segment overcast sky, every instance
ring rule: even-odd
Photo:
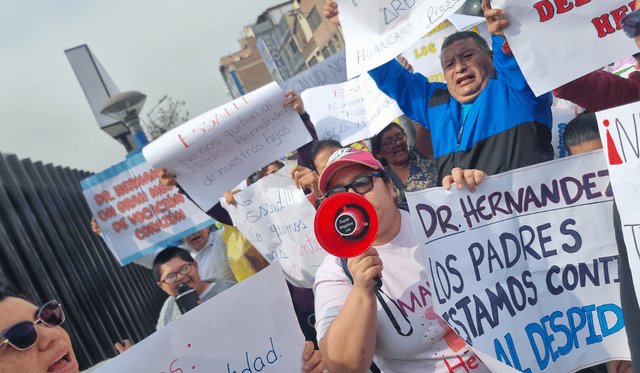
[[[142,111],[142,118],[166,94],[176,100],[184,100],[192,117],[223,104],[231,99],[224,90],[221,76],[218,69],[220,58],[240,50],[237,40],[241,38],[244,27],[254,23],[263,10],[285,1],[271,0],[222,1],[218,0],[92,1],[40,0],[5,2],[0,17],[0,150],[3,154],[14,153],[19,157],[88,171],[99,172],[123,160],[126,153],[123,146],[100,129],[64,51],[86,43],[121,91],[140,91],[148,96]]]

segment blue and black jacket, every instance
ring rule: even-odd
[[[492,35],[495,73],[473,104],[462,127],[459,123],[460,103],[450,95],[446,84],[437,82],[431,83],[422,74],[412,74],[401,66],[395,59],[369,72],[380,89],[396,101],[406,115],[430,130],[438,173],[438,185],[454,167],[479,169],[491,175],[553,159],[554,154],[551,142],[552,116],[551,112],[552,98],[551,93],[536,97],[528,85],[515,59],[502,51],[503,38]],[[462,128],[461,133],[455,128]]]

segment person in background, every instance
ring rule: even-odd
[[[175,300],[177,292],[178,285],[183,283],[196,290],[202,302],[212,298],[218,294],[236,284],[236,282],[220,279],[210,279],[206,281],[201,280],[198,269],[198,264],[191,256],[189,252],[184,249],[177,247],[168,247],[159,253],[154,260],[153,272],[158,286],[170,296],[165,301],[161,310],[156,328],[158,330],[182,315]]]
[[[600,136],[596,117],[594,113],[586,111],[579,115],[567,123],[563,132],[564,145],[570,155],[580,154],[586,152],[603,148]]]
[[[426,189],[437,185],[435,164],[434,160],[426,155],[421,153],[413,148],[409,149],[407,145],[407,137],[403,129],[399,124],[392,122],[379,133],[371,139],[372,153],[384,166],[387,173],[393,182],[395,192],[399,197],[402,202],[406,202],[405,191],[412,191]]]
[[[448,36],[443,43],[441,61],[446,83],[430,82],[424,75],[411,73],[395,59],[370,71],[370,75],[383,92],[396,101],[405,115],[430,129],[439,182],[455,168],[480,169],[491,175],[553,159],[554,154],[551,142],[552,117],[551,113],[552,97],[550,93],[536,97],[524,77],[504,38],[496,33],[492,35],[493,47],[492,51],[485,40],[476,33],[461,31]],[[338,23],[338,6],[333,0],[326,0],[324,11],[325,16],[330,22]],[[488,0],[484,0],[485,17],[492,17]]]
[[[203,280],[214,279],[224,279],[233,282],[237,282],[229,263],[227,248],[221,237],[216,231],[212,231],[211,227],[207,227],[188,236],[183,239],[186,246],[195,251],[194,259],[198,263],[200,276]]]
[[[22,294],[4,281],[0,279],[0,372],[5,373],[79,373],[79,367],[68,333],[60,326],[66,319],[59,303],[55,301],[46,302],[42,307],[38,307],[30,301]],[[302,371],[309,373],[322,373],[325,369],[325,364],[319,351],[313,349],[313,343],[305,342],[303,354],[303,360]],[[88,373],[105,364],[108,360],[82,372]]]
[[[314,206],[318,208],[324,197],[320,191],[318,185],[319,176],[324,169],[329,158],[334,151],[342,147],[338,141],[330,139],[327,140],[313,141],[310,148],[310,156],[311,162],[309,168],[299,165],[293,168],[290,173],[290,177],[295,181],[297,187],[310,192],[307,197]]]

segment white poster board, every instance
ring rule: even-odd
[[[365,73],[370,70],[394,58],[452,14],[463,4],[465,0],[408,0],[404,1],[396,0],[372,0],[368,1],[356,0],[338,0],[339,17],[342,28],[346,46],[347,62],[347,74],[349,79]]]
[[[503,30],[517,61],[530,87],[536,95],[540,95],[610,63],[632,55],[638,51],[634,42],[626,36],[618,26],[621,18],[630,11],[629,0],[581,1],[524,0],[520,1],[492,0],[492,7],[504,10],[511,25]]]
[[[124,161],[102,172],[81,181],[84,196],[104,236],[109,248],[122,266],[167,246],[182,238],[214,224],[214,220],[204,213],[175,187],[164,187],[159,179],[159,172],[146,162],[142,153],[139,152],[130,156]]]
[[[640,130],[640,103],[634,103],[596,113],[602,141],[604,148],[604,154],[609,170],[612,186],[615,193],[615,198],[621,221],[624,238],[635,288],[637,294],[640,287],[640,213],[637,207],[640,201],[640,191],[638,187],[640,180],[640,147],[638,134]]]
[[[383,129],[396,118],[403,114],[395,101],[378,89],[374,81],[367,73],[341,84],[329,85],[309,89],[301,94],[306,109],[313,121],[319,139],[333,139],[338,141],[344,146],[373,136]]]
[[[612,225],[612,197],[607,170],[601,151],[574,156],[508,172],[486,178],[474,193],[457,189],[447,192],[441,187],[407,194],[414,230],[418,236],[436,311],[473,348],[493,358],[484,362],[490,365],[497,359],[521,371],[562,373],[597,364],[612,359],[629,360],[629,353],[620,304],[617,257]]]
[[[221,204],[229,213],[235,225],[253,245],[270,263],[279,262],[289,282],[298,287],[312,288],[315,278],[315,273],[327,254],[322,248],[315,237],[314,228],[315,208],[307,199],[301,189],[297,189],[293,180],[289,176],[290,169],[287,165],[277,172],[261,179],[233,196],[237,205],[229,205],[221,198]]]
[[[281,268],[276,264],[268,267],[251,277],[208,300],[132,347],[95,371],[95,373],[128,372],[212,372],[235,373],[261,372],[265,373],[288,372],[302,372],[304,337],[300,330]]]
[[[412,66],[415,73],[419,73],[425,76],[431,82],[445,82],[444,76],[441,64],[441,47],[444,39],[459,30],[448,20],[444,20],[422,38],[416,42],[401,54]],[[488,45],[491,47],[491,35],[489,34],[486,22],[482,22],[462,30],[475,32],[487,40]],[[480,17],[471,17],[475,19]]]
[[[293,90],[299,94],[307,89],[324,85],[341,83],[347,80],[346,56],[344,48],[321,62],[307,69],[284,82],[280,86],[284,92],[288,92],[289,90]]]
[[[231,190],[234,186],[260,168],[278,159],[285,154],[309,142],[312,138],[297,112],[289,106],[284,108],[285,94],[276,82],[272,82],[233,101],[196,117],[168,132],[145,147],[143,152],[148,161],[156,168],[166,168],[176,175],[177,182],[204,211],[209,210],[227,190]]]

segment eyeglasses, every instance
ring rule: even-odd
[[[396,135],[394,138],[390,138],[382,142],[381,141],[381,146],[387,147],[391,147],[395,145],[397,142],[401,142],[404,141],[407,137],[406,133]]]
[[[192,263],[187,263],[180,267],[177,272],[174,272],[167,275],[164,280],[161,280],[167,284],[172,284],[176,282],[178,274],[185,275],[190,272],[190,268]]]
[[[34,324],[41,322],[50,327],[60,326],[65,321],[65,316],[59,303],[55,300],[47,303],[38,310],[36,321],[25,321],[19,322],[11,326],[0,335],[5,340],[0,343],[0,349],[4,344],[8,344],[20,351],[28,349],[34,345],[38,338],[37,330]]]
[[[357,193],[361,195],[367,193],[373,189],[373,177],[381,177],[380,173],[371,173],[373,174],[364,175],[360,176],[350,183],[343,186],[338,186],[326,192],[325,197],[329,197],[332,195],[343,192],[348,192],[351,188]]]
[[[640,35],[640,10],[636,10],[624,16],[621,21],[621,25],[624,32],[629,38],[634,38]]]

